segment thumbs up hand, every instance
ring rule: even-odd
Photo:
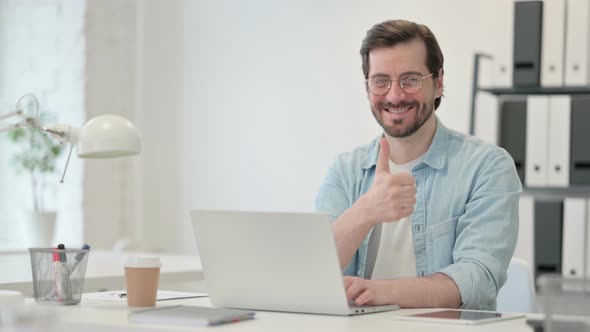
[[[409,173],[403,173],[391,174],[389,166],[389,159],[390,149],[388,141],[383,137],[380,142],[381,147],[376,168],[374,181],[370,189],[359,199],[365,218],[372,223],[397,221],[412,214],[414,210],[414,206],[416,202],[416,195],[415,178]]]

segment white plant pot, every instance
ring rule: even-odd
[[[30,212],[28,215],[28,219],[26,222],[25,235],[31,247],[39,247],[44,248],[51,247],[55,247],[56,245],[53,240],[55,232],[56,218],[56,212]]]

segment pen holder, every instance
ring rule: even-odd
[[[37,303],[45,303],[55,305],[66,305],[77,304],[81,301],[81,297],[83,290],[85,275],[89,252],[89,249],[62,249],[64,250],[49,248],[29,248],[33,281],[33,295]]]

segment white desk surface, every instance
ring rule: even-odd
[[[226,331],[350,331],[385,331],[389,332],[400,331],[417,331],[434,330],[438,332],[485,331],[532,332],[531,328],[525,323],[525,318],[481,325],[465,325],[426,323],[395,320],[394,316],[429,311],[433,309],[407,309],[389,312],[347,317],[258,311],[254,320],[229,324],[208,328],[188,328],[157,325],[140,325],[127,322],[130,310],[125,303],[105,301],[84,301],[78,305],[53,307],[35,304],[32,299],[27,299],[27,307],[42,310],[56,310],[52,317],[57,317],[65,324],[56,330],[61,332],[76,331],[95,332],[108,330],[112,332],[127,331],[186,331],[205,330]],[[92,291],[114,284],[111,289],[122,289],[123,275],[122,261],[124,256],[131,253],[115,254],[111,252],[93,250],[90,255],[86,275],[85,289]],[[2,270],[0,274],[0,289],[15,289],[27,294],[31,293],[31,274],[30,261],[28,252],[0,255]],[[179,282],[199,280],[203,278],[201,263],[198,257],[157,254],[162,259],[161,282]],[[158,306],[164,306],[180,304],[190,305],[211,306],[208,298],[163,301],[158,302]]]
[[[89,256],[85,279],[85,293],[100,290],[124,289],[124,277],[123,260],[126,255],[157,256],[161,258],[162,264],[160,279],[161,284],[179,283],[202,280],[203,276],[201,263],[198,255],[190,256],[163,254],[159,253],[129,252],[117,253],[101,250],[91,250]],[[0,289],[17,290],[29,296],[32,294],[32,275],[29,251],[14,253],[0,254]]]
[[[232,331],[242,332],[251,331],[335,331],[342,332],[346,331],[405,332],[419,331],[456,332],[468,331],[489,332],[505,331],[510,332],[530,332],[534,331],[526,323],[524,318],[500,322],[476,325],[438,324],[396,320],[394,316],[430,311],[434,309],[405,309],[396,311],[348,317],[257,311],[255,319],[236,323],[232,323],[219,326],[195,328],[174,327],[167,325],[151,325],[128,323],[128,315],[131,310],[127,307],[126,303],[101,301],[85,301],[77,305],[56,307],[57,314],[55,316],[60,318],[69,328],[60,331],[80,330],[81,325],[86,332],[103,331],[107,329],[111,332],[126,331],[193,331],[197,330]],[[177,300],[158,302],[158,306],[164,306],[182,304],[188,305],[211,306],[208,298]],[[27,307],[37,306],[32,300],[28,300]]]
[[[435,330],[439,332],[484,331],[532,332],[531,328],[527,326],[524,319],[519,319],[494,323],[477,325],[438,324],[395,320],[394,316],[429,311],[433,309],[406,309],[397,311],[348,317],[258,311],[254,320],[207,328],[200,328],[196,330],[235,331],[375,331],[410,331],[420,331]],[[125,303],[104,301],[84,301],[78,305],[50,307],[46,305],[36,305],[32,299],[28,299],[26,306],[30,308],[43,308],[56,311],[55,315],[66,325],[66,329],[59,329],[60,332],[82,330],[89,332],[109,330],[110,332],[127,331],[195,331],[195,328],[189,328],[153,325],[129,324],[128,319],[129,309]],[[90,255],[86,275],[85,289],[92,291],[102,288],[122,289],[123,272],[122,261],[124,256],[131,253],[117,254],[105,251],[93,250]],[[18,290],[26,294],[31,294],[31,272],[29,252],[0,255],[0,263],[2,267],[0,275],[0,289],[9,289]],[[156,254],[162,259],[161,282],[183,282],[203,279],[201,263],[198,257]],[[158,306],[164,306],[180,304],[190,305],[211,306],[208,298],[191,299],[164,301],[158,302]]]

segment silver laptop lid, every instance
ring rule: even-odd
[[[264,310],[347,315],[350,311],[346,297],[334,239],[331,228],[331,220],[327,214],[315,213],[291,213],[191,210],[194,230],[211,301],[215,306]]]

